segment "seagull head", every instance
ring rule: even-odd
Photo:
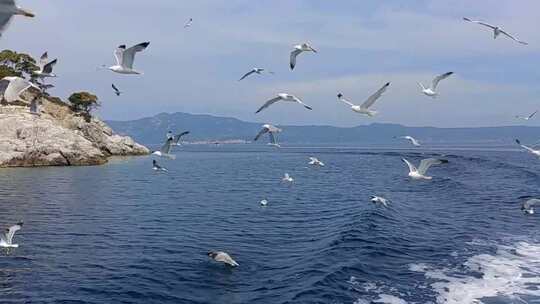
[[[337,95],[338,99],[340,99],[344,96],[343,95],[342,93],[338,93]]]

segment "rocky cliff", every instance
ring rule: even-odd
[[[110,156],[144,155],[150,153],[147,148],[135,142],[129,137],[116,135],[105,123],[95,118],[88,119],[72,111],[68,105],[57,98],[46,96],[40,96],[36,90],[31,89],[26,91],[16,103],[6,103],[3,99],[0,108],[0,167],[64,166],[75,165],[93,165],[104,164]],[[39,105],[39,114],[34,114],[29,111],[30,102],[36,98]]]

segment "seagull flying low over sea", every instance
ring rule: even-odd
[[[422,90],[422,93],[430,97],[434,98],[438,96],[439,95],[436,91],[437,86],[440,81],[448,77],[454,73],[452,72],[448,72],[438,76],[433,79],[431,87],[426,88],[422,83],[418,82]]]
[[[311,51],[315,53],[317,53],[318,52],[307,43],[302,43],[304,44],[295,45],[292,50],[290,54],[290,69],[293,70],[296,64],[296,57],[303,52],[307,52]]]
[[[39,70],[33,72],[34,75],[41,79],[48,77],[57,77],[57,75],[53,73],[53,68],[55,64],[56,66],[57,60],[58,59],[55,59],[49,62],[48,59],[48,52],[44,52],[40,58],[39,65]]]
[[[472,20],[468,18],[465,17],[462,19],[468,22],[479,24],[489,28],[494,31],[493,32],[493,38],[495,39],[501,34],[502,34],[515,41],[519,43],[524,45],[528,45],[528,43],[520,40],[514,37],[508,33],[498,26],[493,25],[480,21]]]
[[[122,92],[113,84],[111,85],[114,92],[117,96],[120,96]]]
[[[172,139],[172,141],[171,145],[177,146],[181,146],[180,139],[184,136],[190,133],[190,131],[186,131],[179,133],[181,134],[173,135],[174,134],[170,131],[168,131],[166,137],[167,135],[167,139]]]
[[[17,101],[21,99],[21,94],[28,89],[32,87],[36,89],[41,92],[40,88],[34,84],[20,77],[13,76],[3,77],[2,81],[8,81],[8,85],[4,92],[4,99],[8,102],[13,102]]]
[[[388,207],[389,200],[385,198],[378,196],[371,196],[370,200],[371,200],[372,203],[381,205],[385,207]]]
[[[5,31],[14,15],[22,15],[28,17],[34,17],[35,15],[31,12],[21,8],[21,7],[17,6],[15,0],[0,0],[0,36]]]
[[[519,139],[515,139],[516,143],[529,152],[534,155],[538,157],[540,157],[540,150],[536,150],[528,146],[521,144],[520,140]]]
[[[219,251],[213,252],[215,251],[210,251],[209,253],[208,251],[208,256],[212,258],[215,261],[224,263],[230,266],[235,267],[239,266],[239,264],[233,259],[232,259],[230,255],[225,252]]]
[[[175,138],[167,138],[167,139],[163,146],[157,151],[153,151],[152,154],[155,155],[162,157],[170,158],[171,159],[175,159],[175,155],[171,154],[170,155],[171,146],[173,145],[174,139]]]
[[[368,108],[372,106],[379,97],[385,92],[387,88],[390,84],[390,82],[388,82],[384,85],[377,91],[372,95],[362,104],[360,106],[353,104],[347,100],[343,97],[343,94],[339,93],[337,96],[339,100],[351,106],[352,111],[362,114],[364,114],[370,117],[371,117],[377,114],[377,111],[373,110],[369,110]]]
[[[283,130],[270,124],[264,124],[259,132],[254,139],[254,141],[256,141],[263,135],[267,133],[268,133],[270,141],[269,145],[275,146],[276,147],[280,147],[280,146],[277,142],[276,138],[274,134],[279,133]]]
[[[300,99],[293,95],[285,93],[280,93],[274,98],[269,100],[262,105],[255,113],[259,113],[260,112],[264,109],[277,102],[282,101],[287,101],[301,104],[302,105],[307,109],[312,110],[312,108],[304,103]]]
[[[287,183],[293,183],[294,181],[294,179],[287,173],[285,173],[283,179],[282,177],[282,182]]]
[[[191,27],[193,20],[192,18],[188,18],[190,19],[185,23],[184,28],[186,28]]]
[[[448,160],[431,158],[421,160],[419,168],[417,168],[405,158],[401,159],[407,164],[409,168],[409,172],[408,176],[412,178],[413,179],[421,179],[430,180],[433,178],[430,176],[426,176],[427,171],[432,165],[436,165],[446,163],[448,163]]]
[[[406,135],[408,136],[400,136],[399,138],[405,139],[410,141],[412,145],[415,145],[413,146],[417,147],[421,146],[420,142],[413,137],[411,136]]]
[[[535,213],[534,208],[534,206],[540,204],[540,199],[529,199],[523,203],[521,209],[523,211],[527,214],[531,214],[531,215]]]
[[[238,81],[240,81],[255,73],[260,75],[266,70],[263,68],[254,68],[248,72],[241,77]],[[274,74],[273,72],[269,71],[267,73]]]
[[[308,164],[311,165],[318,166],[322,167],[326,165],[321,161],[314,157],[309,157],[310,161]]]
[[[16,248],[20,245],[16,244],[13,244],[13,238],[16,232],[22,228],[23,224],[24,223],[20,222],[15,225],[12,226],[5,230],[5,233],[0,233],[0,247],[9,248]]]
[[[535,116],[538,111],[539,110],[535,111],[531,114],[528,116],[524,116],[516,115],[515,117],[519,119],[523,119],[523,120],[527,121],[531,119]]]
[[[133,65],[136,53],[145,50],[151,42],[143,42],[131,47],[126,49],[126,45],[121,45],[116,49],[114,53],[116,60],[117,64],[106,68],[114,72],[122,74],[142,74],[142,72],[137,71],[133,69]]]
[[[153,166],[153,170],[158,171],[168,171],[167,169],[159,165],[156,160],[153,160],[152,162]]]

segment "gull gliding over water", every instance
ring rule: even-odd
[[[540,199],[529,199],[523,203],[521,209],[523,211],[527,214],[531,214],[531,215],[535,213],[534,208],[535,205],[540,205]]]
[[[255,113],[258,113],[273,104],[280,101],[286,101],[291,102],[298,103],[302,105],[307,109],[312,110],[312,108],[304,103],[303,102],[302,100],[291,94],[284,93],[280,93],[274,98],[269,100],[262,105]]]
[[[282,177],[282,182],[289,183],[293,183],[294,181],[294,179],[287,173],[285,173],[283,179]]]
[[[133,65],[136,53],[140,52],[146,49],[151,42],[143,42],[131,47],[126,49],[126,45],[121,45],[116,49],[114,53],[116,60],[117,64],[112,66],[108,67],[108,69],[114,72],[122,74],[142,74],[142,72],[137,71],[133,69]]]
[[[528,45],[528,43],[520,40],[514,37],[504,30],[498,26],[493,25],[486,23],[482,21],[471,20],[471,19],[465,17],[462,19],[468,22],[479,24],[486,27],[490,28],[493,32],[493,38],[495,39],[501,34],[502,34],[515,41],[519,43],[524,45]]]
[[[421,146],[420,142],[413,137],[411,136],[406,135],[408,136],[403,136],[399,137],[399,138],[405,139],[410,141],[412,145],[415,145],[413,146],[417,147]]]
[[[388,199],[378,196],[371,196],[371,199],[370,199],[372,203],[381,205],[385,207],[388,207],[389,201]]]
[[[422,83],[418,82],[422,90],[422,93],[430,97],[434,98],[438,96],[439,95],[436,91],[437,86],[440,81],[448,77],[454,73],[452,72],[448,72],[438,76],[433,79],[431,87],[426,88]]]
[[[322,167],[326,165],[321,161],[314,157],[309,157],[310,161],[308,164],[311,165],[318,166]]]
[[[520,140],[516,139],[515,142],[530,153],[538,157],[540,157],[540,150],[536,150],[528,146],[521,144]]]
[[[372,106],[379,97],[385,92],[387,88],[390,84],[390,82],[388,82],[384,85],[377,91],[367,99],[364,103],[359,106],[352,103],[347,100],[343,97],[343,94],[339,93],[337,96],[339,100],[351,106],[351,110],[358,113],[367,115],[367,116],[371,117],[377,114],[377,111],[373,110],[369,110],[368,108]]]
[[[311,51],[315,53],[317,53],[318,52],[307,43],[302,43],[304,44],[295,45],[292,50],[290,54],[290,69],[293,70],[296,64],[296,57],[303,52],[307,52]]]
[[[15,4],[17,3],[13,0],[0,0],[0,37],[5,30],[6,30],[9,25],[11,20],[14,15],[20,15],[28,17],[34,17],[35,15],[31,12],[20,7]]]
[[[0,247],[7,248],[18,248],[19,244],[13,244],[13,238],[16,232],[22,228],[23,224],[24,223],[20,222],[15,225],[12,226],[7,229],[6,229],[4,233],[0,233]]]
[[[419,168],[417,168],[405,158],[401,159],[408,165],[409,169],[409,171],[408,176],[412,178],[413,179],[420,179],[431,180],[432,178],[431,176],[427,176],[426,174],[428,169],[433,165],[443,164],[444,163],[448,163],[448,161],[443,159],[439,159],[431,158],[421,160]]]
[[[231,256],[225,252],[220,251],[214,252],[215,251],[210,251],[209,253],[208,251],[208,256],[212,258],[215,261],[224,263],[230,266],[235,267],[239,266],[239,265],[235,260],[231,258]]]
[[[241,77],[238,81],[240,81],[251,75],[255,73],[256,74],[260,75],[266,70],[263,68],[254,68],[248,72]],[[268,73],[272,74],[274,73],[269,71]]]
[[[171,146],[172,146],[174,142],[174,138],[169,137],[161,148],[157,151],[153,151],[152,154],[155,155],[162,157],[170,158],[171,159],[175,159],[175,155],[171,154],[170,155]]]
[[[17,101],[21,99],[21,94],[28,89],[32,87],[36,89],[41,92],[40,88],[34,84],[20,77],[14,76],[3,77],[2,81],[6,80],[9,82],[4,92],[4,99],[8,102],[13,102]]]
[[[535,116],[538,111],[539,110],[535,111],[531,114],[528,116],[524,116],[516,115],[515,117],[519,119],[523,119],[523,120],[527,121],[531,119]]]
[[[276,147],[280,147],[280,145],[278,144],[274,134],[279,133],[283,130],[270,124],[264,124],[259,132],[254,139],[254,141],[256,141],[263,135],[267,133],[268,133],[270,141],[269,145],[272,145]]]

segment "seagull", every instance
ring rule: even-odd
[[[532,148],[521,144],[520,140],[516,139],[516,143],[529,152],[534,155],[538,157],[540,157],[540,150],[536,150]]]
[[[311,165],[323,167],[321,166],[325,166],[325,164],[321,161],[314,157],[309,157],[310,161],[308,164]]]
[[[388,207],[389,200],[388,200],[385,198],[378,196],[371,196],[371,202],[373,202],[375,204],[379,204],[385,207]]]
[[[307,43],[302,43],[304,44],[295,45],[293,48],[293,49],[290,54],[290,66],[291,70],[293,70],[296,64],[296,57],[303,52],[311,51],[315,53],[317,53],[318,52]]]
[[[260,201],[261,206],[265,207],[266,205],[267,207],[268,201],[265,199],[264,199]]]
[[[377,111],[367,109],[373,105],[378,98],[385,92],[387,88],[390,84],[390,82],[388,82],[384,85],[377,91],[372,95],[362,104],[360,106],[353,104],[347,100],[343,97],[343,94],[339,93],[337,96],[339,100],[351,106],[352,111],[362,114],[364,114],[370,117],[371,117],[377,114]]]
[[[258,109],[255,113],[259,113],[260,112],[264,109],[277,102],[282,101],[286,101],[298,103],[302,105],[307,109],[312,110],[312,108],[304,103],[300,99],[293,95],[285,93],[280,93],[274,98],[269,100]]]
[[[225,252],[219,251],[213,252],[215,251],[210,251],[209,253],[208,251],[208,256],[212,258],[215,261],[224,263],[233,267],[236,267],[240,265],[235,261],[235,260],[231,258],[229,254]]]
[[[293,183],[294,181],[294,179],[287,173],[285,173],[283,179],[282,177],[282,182],[287,183]]]
[[[452,72],[448,72],[434,78],[432,82],[432,86],[427,88],[422,84],[423,83],[418,82],[422,90],[422,93],[430,97],[434,98],[439,95],[438,94],[435,90],[436,90],[438,83],[442,80],[448,77],[454,73]]]
[[[54,64],[55,66],[57,62],[57,58],[49,62],[48,59],[48,52],[44,52],[40,58],[39,65],[39,70],[33,72],[34,75],[43,80],[44,78],[49,77],[57,77],[57,75],[52,72],[53,70]]]
[[[190,19],[185,23],[184,28],[186,28],[191,27],[193,20],[192,18],[188,18]]]
[[[260,137],[266,133],[268,133],[270,141],[269,145],[271,145],[276,147],[280,147],[280,146],[277,142],[274,133],[279,133],[283,130],[270,124],[264,124],[259,132],[254,139],[254,141],[257,141]]]
[[[521,41],[511,35],[499,27],[497,26],[491,25],[487,23],[480,21],[471,20],[471,19],[464,17],[463,20],[474,23],[482,25],[489,28],[493,30],[493,38],[495,39],[501,34],[502,34],[519,43],[524,45],[528,45],[528,43],[523,41]]]
[[[112,89],[113,89],[115,94],[118,96],[120,96],[122,92],[113,84],[112,85]]]
[[[153,165],[153,170],[158,171],[164,171],[164,172],[168,171],[167,169],[159,165],[156,160],[154,160],[152,161]]]
[[[175,155],[171,154],[170,155],[171,146],[173,145],[174,139],[169,137],[166,141],[164,145],[157,151],[153,151],[152,154],[155,155],[162,157],[166,157],[171,159],[175,159]]]
[[[13,244],[13,238],[16,232],[22,228],[24,222],[20,222],[15,225],[12,226],[5,230],[5,233],[0,233],[0,247],[7,248],[18,248],[19,244]]]
[[[407,160],[407,159],[403,158],[401,159],[407,164],[409,168],[409,172],[408,176],[412,178],[413,179],[420,179],[431,180],[432,178],[431,176],[427,176],[425,175],[427,171],[432,165],[436,165],[446,163],[448,163],[448,160],[431,158],[421,160],[420,165],[418,169],[411,163]]]
[[[21,8],[17,6],[15,0],[0,0],[0,36],[7,28],[11,20],[14,15],[22,15],[28,17],[34,17],[35,15],[31,12]]]
[[[254,68],[248,72],[241,77],[238,81],[240,81],[251,75],[255,73],[260,75],[266,70],[263,68]],[[274,73],[270,71],[267,73],[273,74],[275,74]]]
[[[143,42],[131,47],[126,49],[126,45],[121,45],[116,49],[114,53],[116,60],[117,64],[106,68],[116,73],[125,74],[142,74],[142,72],[137,71],[133,69],[133,65],[136,53],[145,50],[151,42]]]
[[[14,76],[7,76],[2,79],[3,81],[5,80],[9,82],[4,92],[4,98],[8,103],[18,101],[21,99],[21,94],[28,89],[32,87],[36,89],[41,92],[40,88],[31,82],[24,79],[20,77]]]
[[[406,135],[408,136],[403,136],[399,137],[399,138],[405,139],[410,141],[412,145],[415,145],[413,146],[417,147],[421,146],[420,142],[413,137],[411,136]]]
[[[533,207],[538,204],[540,203],[540,199],[529,199],[523,203],[521,209],[521,210],[525,212],[525,214],[530,214],[531,216],[535,212]]]
[[[538,111],[539,110],[535,111],[531,114],[528,116],[522,116],[516,115],[515,117],[519,119],[522,119],[526,121],[530,120],[531,118],[535,116]]]

